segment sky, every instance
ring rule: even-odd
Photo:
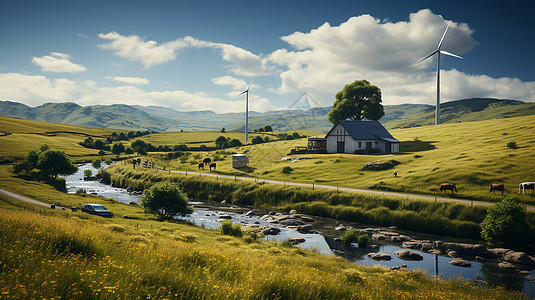
[[[477,97],[487,97],[535,102],[535,19],[532,15],[535,5],[533,1],[371,1],[241,1],[136,1],[53,1],[1,0],[0,5],[0,100],[17,101],[33,107],[49,102],[74,102],[82,106],[119,104],[164,106],[182,111],[211,110],[218,113],[245,111],[245,95],[239,95],[250,83],[249,109],[261,112],[305,107],[298,105],[300,97],[306,92],[309,106],[331,106],[336,93],[352,81],[365,79],[381,89],[383,105],[409,104],[435,104],[436,98],[436,55],[420,63],[416,63],[436,49],[447,25],[451,23],[440,49],[463,57],[462,59],[441,55],[441,102]]]

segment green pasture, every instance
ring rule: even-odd
[[[518,183],[535,180],[532,169],[535,164],[535,135],[531,134],[535,126],[535,116],[519,117],[391,130],[394,137],[401,141],[401,152],[396,154],[374,155],[334,154],[295,155],[291,158],[309,156],[314,158],[293,163],[280,161],[296,146],[306,146],[308,139],[278,140],[270,133],[261,134],[270,137],[271,142],[207,152],[191,152],[187,155],[176,159],[166,159],[168,153],[148,153],[157,166],[186,171],[197,171],[199,162],[206,157],[210,157],[217,162],[217,172],[223,174],[255,177],[269,179],[367,189],[373,186],[395,191],[439,195],[438,187],[441,183],[448,182],[456,184],[458,191],[457,197],[489,201],[499,201],[502,195],[489,193],[489,184],[494,183],[505,183],[507,197],[516,198],[527,204],[535,204],[535,198],[529,195],[518,195]],[[8,135],[0,135],[0,157],[8,162],[22,157],[29,151],[37,149],[44,143],[63,150],[77,162],[89,161],[99,158],[97,150],[85,148],[79,145],[88,135],[96,137],[110,134],[114,130],[64,125],[0,117],[0,132],[13,133]],[[218,136],[237,138],[244,142],[244,133],[230,132],[216,132],[181,132],[152,134],[140,138],[156,146],[185,144],[190,146],[211,145]],[[395,160],[401,163],[393,169],[380,171],[360,171],[363,164],[379,160]],[[233,153],[248,154],[251,167],[243,169],[232,169],[232,157]],[[507,147],[508,142],[515,142],[518,148],[512,149]],[[322,136],[316,133],[299,131],[300,134]],[[132,141],[123,141],[126,146]],[[399,177],[392,176],[395,170]]]
[[[535,116],[528,116],[466,123],[446,124],[405,129],[397,129],[390,131],[401,143],[401,152],[396,154],[370,155],[332,154],[295,155],[291,158],[309,156],[314,158],[293,163],[289,161],[282,162],[281,158],[286,157],[295,146],[306,146],[307,138],[288,141],[280,141],[234,148],[223,151],[197,152],[186,158],[174,160],[157,160],[156,164],[173,169],[192,171],[198,170],[197,163],[205,157],[217,158],[217,172],[223,174],[255,177],[278,180],[321,184],[366,189],[374,185],[397,191],[435,195],[440,195],[438,188],[441,183],[448,182],[456,184],[458,191],[457,197],[490,201],[502,200],[501,194],[492,194],[489,190],[490,183],[505,183],[507,197],[516,198],[526,203],[535,203],[535,199],[529,195],[518,195],[518,183],[535,180],[532,169],[535,164],[535,135],[529,133],[534,131]],[[381,171],[360,171],[363,164],[379,160],[395,160],[401,163],[393,169]],[[232,168],[232,153],[248,154],[251,167],[241,170]],[[518,148],[512,149],[507,147],[508,142],[516,142]],[[290,167],[291,171],[283,173],[283,167]],[[392,176],[395,170],[399,177]]]

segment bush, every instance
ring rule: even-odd
[[[224,235],[228,235],[238,237],[242,237],[243,233],[242,228],[240,224],[233,224],[231,220],[226,220],[222,222],[221,227],[221,233]]]
[[[282,173],[286,174],[290,174],[293,170],[291,167],[287,166],[285,166],[284,168],[283,166]]]
[[[90,169],[86,169],[85,171],[84,169],[84,177],[91,177],[92,175],[92,171]]]
[[[100,169],[101,167],[101,160],[97,159],[92,162],[92,166],[96,169]]]
[[[252,139],[252,143],[255,144],[259,144],[264,142],[264,139],[260,136],[256,136]]]
[[[507,143],[507,147],[511,149],[516,149],[518,147],[516,143],[517,142],[512,141],[514,142],[511,142]]]
[[[349,245],[352,243],[358,243],[359,248],[360,247],[366,247],[368,243],[368,234],[366,233],[360,233],[354,229],[350,229],[345,231],[342,237],[342,242],[345,244]]]
[[[525,244],[526,240],[526,237],[531,235],[525,231],[529,231],[530,226],[528,225],[525,211],[523,207],[519,204],[517,200],[511,199],[505,199],[489,209],[488,209],[486,217],[480,225],[481,229],[481,237],[486,240],[489,245],[493,247],[504,246],[519,246]]]
[[[185,193],[183,193],[177,185],[165,182],[159,182],[144,191],[145,194],[142,198],[142,204],[146,212],[155,214],[164,219],[172,219],[175,215],[180,215],[184,216],[193,212],[193,208],[188,205],[188,199]]]
[[[77,195],[85,195],[87,194],[85,189],[80,188],[74,193]]]

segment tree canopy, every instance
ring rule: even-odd
[[[329,121],[334,124],[338,123],[338,121],[347,119],[360,121],[365,118],[369,120],[378,120],[384,116],[384,110],[381,98],[381,90],[376,86],[371,84],[366,80],[359,80],[347,85],[335,95],[336,99],[333,105],[333,109],[329,114]]]
[[[142,204],[146,212],[155,214],[164,219],[170,219],[177,215],[181,215],[184,216],[193,212],[193,208],[188,205],[188,199],[185,193],[181,191],[179,187],[173,184],[165,182],[159,182],[144,191],[144,195],[142,198]]]

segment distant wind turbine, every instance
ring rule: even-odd
[[[440,54],[443,54],[455,57],[462,59],[462,57],[446,51],[445,50],[441,50],[441,47],[449,27],[451,25],[451,21],[446,28],[436,50],[431,53],[427,56],[415,64],[417,64],[436,54],[437,54],[437,97],[436,104],[435,125],[441,124],[440,123]]]
[[[253,78],[245,91],[242,92],[238,95],[246,94],[246,107],[245,124],[245,141],[248,141],[248,100],[249,90],[253,81],[254,81],[254,78]]]

